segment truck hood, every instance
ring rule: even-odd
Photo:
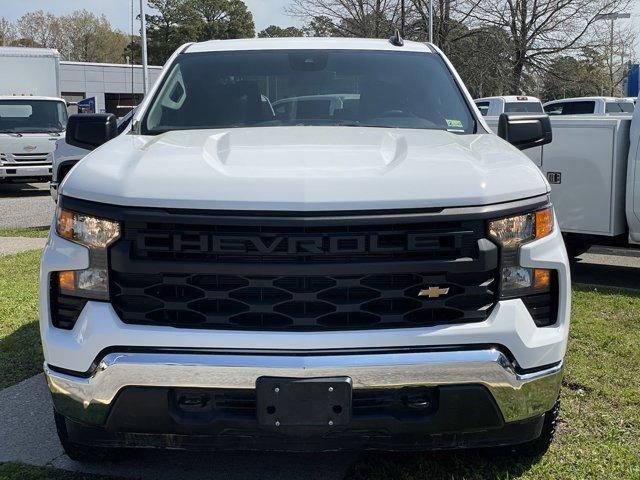
[[[26,133],[21,136],[13,134],[8,134],[0,133],[0,153],[9,154],[37,154],[52,153],[55,149],[56,141],[64,137],[64,131],[60,136],[56,136],[45,133]]]
[[[549,186],[537,167],[520,152],[494,135],[457,135],[445,131],[348,127],[264,127],[221,130],[176,131],[156,136],[122,135],[88,155],[67,178],[62,186],[62,195],[116,205],[180,208],[289,211],[325,211],[448,207],[484,205],[522,199],[548,193]]]

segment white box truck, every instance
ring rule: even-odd
[[[64,135],[68,115],[66,102],[60,96],[60,71],[59,54],[56,50],[39,48],[0,47],[0,182],[24,182],[41,179],[46,180],[51,179],[51,170],[56,141]]]

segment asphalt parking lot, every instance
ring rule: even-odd
[[[51,221],[55,208],[55,204],[50,196],[48,183],[21,184],[8,183],[10,184],[0,184],[0,229],[24,227],[36,227],[49,225]]]

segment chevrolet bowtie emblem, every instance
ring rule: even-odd
[[[427,288],[429,289],[421,289],[418,295],[420,297],[438,298],[449,293],[450,289],[448,288],[432,287]]]

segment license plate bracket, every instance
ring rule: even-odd
[[[310,378],[259,377],[256,382],[257,410],[258,421],[261,425],[277,427],[336,426],[347,424],[351,418],[352,384],[350,377]]]

